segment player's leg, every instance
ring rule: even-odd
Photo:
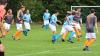
[[[77,35],[78,43],[80,41],[81,33],[81,28],[79,24],[80,23],[76,23],[74,29]]]
[[[5,30],[4,26],[2,22],[0,22],[0,26],[1,34],[0,36],[1,38],[5,37]]]
[[[19,40],[20,38],[21,32],[23,31],[22,28],[22,24],[16,24],[17,30],[13,36],[13,37],[15,40]]]
[[[65,27],[62,27],[61,33],[60,33],[62,36],[62,42],[65,42],[65,40],[69,32],[67,31],[66,31]]]
[[[84,51],[88,50],[89,46],[90,46],[95,42],[96,38],[96,37],[95,33],[87,33],[86,36],[87,39],[84,44],[84,48],[83,51]]]
[[[55,43],[55,41],[59,38],[57,37],[56,36],[56,26],[55,26],[51,24],[49,24],[49,26],[53,34],[52,37],[52,42]]]
[[[6,23],[4,23],[5,30],[5,34],[6,36],[9,32],[10,28],[10,24]]]
[[[72,43],[73,43],[73,37],[75,34],[75,32],[72,26],[68,25],[66,28],[70,33],[70,35],[68,41]]]
[[[43,27],[44,29],[48,29],[49,25],[49,20],[44,20],[44,24]]]
[[[26,37],[27,35],[30,30],[30,24],[26,22],[24,22],[25,28],[25,30],[23,30],[23,33]]]

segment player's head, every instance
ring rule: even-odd
[[[80,9],[82,8],[78,7],[76,8],[75,9],[75,10],[80,12],[82,10]]]
[[[72,12],[71,11],[67,11],[68,16],[69,15],[72,15]]]
[[[20,9],[23,11],[25,11],[25,6],[22,5]]]
[[[49,12],[48,7],[47,9],[46,7],[45,12]]]
[[[6,8],[8,0],[0,0],[0,5],[2,5],[2,8]]]
[[[0,0],[0,4],[2,5],[6,5],[8,1],[9,0]]]
[[[59,13],[58,10],[55,10],[54,13],[56,16],[60,14]]]
[[[94,13],[95,14],[96,13],[95,9],[90,9],[90,13]]]
[[[9,9],[7,13],[12,14],[12,9]]]
[[[27,9],[26,12],[28,15],[30,11]]]
[[[74,10],[72,10],[72,15],[75,15],[76,13],[76,11]]]

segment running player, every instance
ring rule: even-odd
[[[5,19],[3,19],[6,12],[5,8],[7,5],[7,3],[1,2],[4,0],[1,0],[0,3],[0,30],[2,34],[1,33],[1,37],[5,37],[4,27],[3,24],[3,20]]]
[[[70,18],[73,22],[73,19],[72,12],[69,12],[68,10],[68,14],[70,15],[66,16],[66,19],[62,27],[61,33],[57,35],[56,35],[54,43],[58,38],[61,38],[59,37],[63,36],[62,42],[63,41],[65,41],[65,36],[62,35],[64,34],[65,34],[69,32],[71,32],[69,37],[68,42],[73,43],[72,39],[73,41],[73,38],[74,34],[75,36],[75,32],[71,24]]]
[[[31,17],[31,13],[30,15],[29,11],[28,9],[24,15],[23,14],[23,19],[25,27],[25,30],[23,30],[24,35],[27,36],[28,32],[31,30],[30,23],[32,23]]]
[[[44,26],[43,24],[42,28],[48,29],[49,24],[50,14],[48,9],[46,9],[44,14],[43,16]]]
[[[94,33],[94,25],[96,28],[98,33],[97,24],[97,18],[95,14],[96,13],[94,9],[91,9],[90,12],[91,13],[87,16],[86,21],[86,38],[87,40],[85,42],[83,51],[88,51],[90,46],[92,45],[90,44],[93,44],[96,39],[96,33]]]
[[[24,12],[25,10],[25,6],[21,6],[21,7],[17,12],[16,24],[17,30],[15,34],[13,36],[14,40],[19,40],[20,38],[21,33],[23,32],[22,26],[23,20],[22,22]]]
[[[53,35],[52,38],[52,42],[56,41],[55,40],[56,30],[57,23],[58,19],[57,21],[57,15],[58,17],[59,13],[58,11],[55,11],[53,15],[51,17],[49,26],[52,31]]]
[[[6,16],[5,14],[5,20],[4,18],[5,22],[4,24],[5,30],[5,34],[7,35],[10,29],[10,26],[12,22],[13,18],[12,10],[10,8],[7,12]]]
[[[81,27],[79,21],[80,23],[80,17],[79,12],[73,10],[74,14],[75,13],[74,17],[73,21],[74,19],[73,23],[74,29],[76,33],[78,41],[79,42],[80,41],[81,33]]]

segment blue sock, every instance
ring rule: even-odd
[[[56,40],[60,38],[62,36],[59,34],[56,35]]]
[[[48,29],[49,25],[47,25],[49,24],[45,25],[45,28]]]
[[[71,32],[70,37],[69,35],[69,40],[72,41],[73,37],[73,36],[75,33],[76,32]]]
[[[52,40],[56,40],[55,36],[56,37],[55,33],[53,36],[52,34]]]

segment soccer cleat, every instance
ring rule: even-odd
[[[83,47],[83,51],[89,51],[89,49],[87,45],[84,49]]]
[[[68,42],[73,43],[75,42],[68,40],[67,39]]]
[[[23,31],[23,33],[26,37],[27,36],[27,32],[25,31]]]
[[[62,38],[62,42],[65,42],[64,38],[63,40]]]
[[[52,43],[55,43],[56,41],[56,39],[54,35],[52,38]]]
[[[52,40],[53,45],[56,41],[57,40]]]

